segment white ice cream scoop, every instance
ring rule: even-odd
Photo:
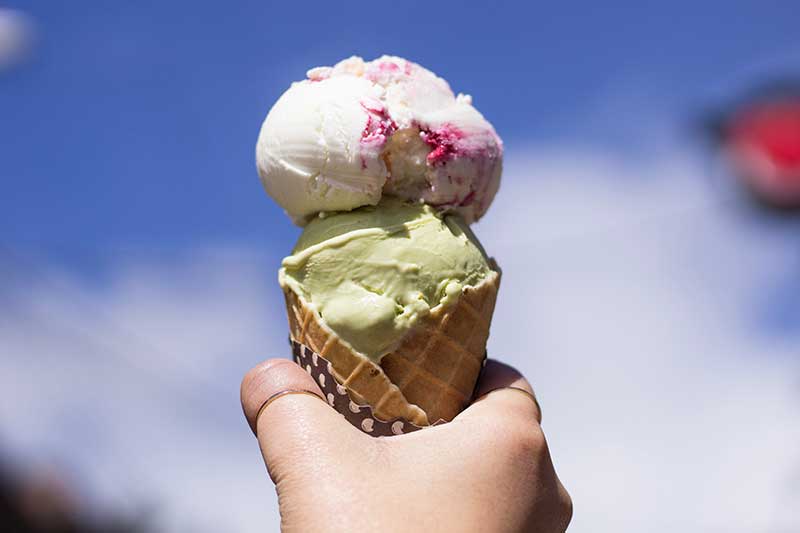
[[[354,56],[333,66],[310,69],[307,79],[293,84],[274,105],[263,123],[256,149],[257,166],[265,188],[295,222],[301,224],[319,212],[351,210],[364,205],[376,205],[383,194],[426,203],[444,211],[460,213],[469,224],[484,214],[498,189],[502,165],[502,143],[489,122],[473,107],[469,96],[453,94],[447,82],[419,65],[397,57],[384,56],[369,63]]]

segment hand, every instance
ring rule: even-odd
[[[322,395],[312,377],[291,361],[274,358],[252,369],[243,380],[241,392],[244,413],[256,433],[262,454],[278,495],[282,528],[286,531],[389,531],[564,532],[570,521],[573,507],[569,496],[556,475],[542,430],[538,405],[522,392],[502,387],[512,386],[533,392],[527,381],[514,368],[489,360],[479,386],[478,400],[447,424],[400,436],[372,438],[352,426],[325,402],[309,394],[287,394],[279,396],[258,414],[263,402],[277,392],[288,390],[307,390]]]

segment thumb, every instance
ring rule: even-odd
[[[241,403],[247,420],[258,439],[261,452],[273,481],[291,472],[287,469],[300,467],[312,458],[317,461],[329,457],[334,457],[347,447],[348,442],[355,441],[362,435],[325,401],[322,392],[309,374],[292,361],[285,359],[271,359],[259,364],[246,374],[241,385]],[[331,443],[337,444],[335,450]]]

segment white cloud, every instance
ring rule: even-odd
[[[34,26],[29,17],[22,12],[10,9],[0,8],[0,72],[21,62],[27,57],[34,37]]]
[[[137,262],[118,269],[107,284],[89,285],[61,272],[39,271],[32,281],[15,288],[0,323],[0,349],[6,356],[0,360],[0,386],[4,395],[0,407],[0,426],[15,455],[32,460],[54,459],[76,472],[89,499],[105,506],[120,506],[134,511],[141,505],[152,506],[165,530],[263,531],[276,522],[276,501],[253,438],[240,415],[238,383],[247,369],[269,356],[287,352],[284,313],[273,276],[260,265],[266,258],[244,251],[218,250],[191,253],[178,262]],[[17,264],[31,275],[29,264]]]
[[[758,307],[782,279],[790,279],[798,258],[791,246],[796,228],[751,223],[740,211],[719,202],[697,163],[679,149],[654,157],[625,158],[581,148],[537,146],[510,148],[504,185],[492,211],[475,229],[505,270],[490,352],[520,367],[536,386],[545,410],[545,426],[558,469],[577,503],[573,531],[786,531],[800,528],[798,475],[800,430],[797,339],[780,338],[761,326]],[[274,493],[238,409],[238,380],[248,367],[267,356],[286,352],[284,313],[273,270],[280,250],[266,257],[244,250],[208,250],[187,254],[181,262],[137,258],[124,260],[106,283],[86,283],[69,274],[49,271],[30,272],[6,301],[0,328],[0,362],[0,426],[18,456],[58,456],[78,472],[91,499],[116,505],[155,501],[165,529],[202,525],[210,531],[262,531],[278,528]]]
[[[559,469],[577,504],[573,531],[786,531],[800,528],[798,473],[800,468],[799,344],[770,337],[758,317],[758,307],[780,279],[790,279],[798,257],[792,243],[798,227],[756,224],[737,205],[722,203],[703,175],[702,167],[679,153],[632,164],[621,158],[576,151],[544,151],[533,148],[511,163],[506,184],[486,222],[475,229],[504,268],[504,284],[489,352],[511,361],[529,376],[542,397],[546,428]]]

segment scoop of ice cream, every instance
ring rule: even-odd
[[[437,306],[446,306],[456,302],[465,286],[475,286],[491,272],[485,252],[463,219],[457,215],[443,216],[428,205],[406,203],[398,199],[386,198],[376,207],[364,207],[348,212],[336,213],[315,218],[308,223],[292,254],[284,259],[279,274],[280,285],[297,293],[319,314],[323,322],[356,351],[376,361],[395,348],[413,325]]]
[[[384,56],[368,63],[356,56],[332,66],[311,69],[306,80],[294,83],[277,101],[263,122],[256,149],[257,166],[265,189],[297,223],[302,224],[319,212],[350,210],[366,205],[375,205],[385,195],[428,204],[443,212],[457,212],[468,224],[479,219],[488,208],[498,188],[502,167],[502,143],[489,122],[473,107],[469,96],[453,93],[447,82],[419,65],[398,57]]]

